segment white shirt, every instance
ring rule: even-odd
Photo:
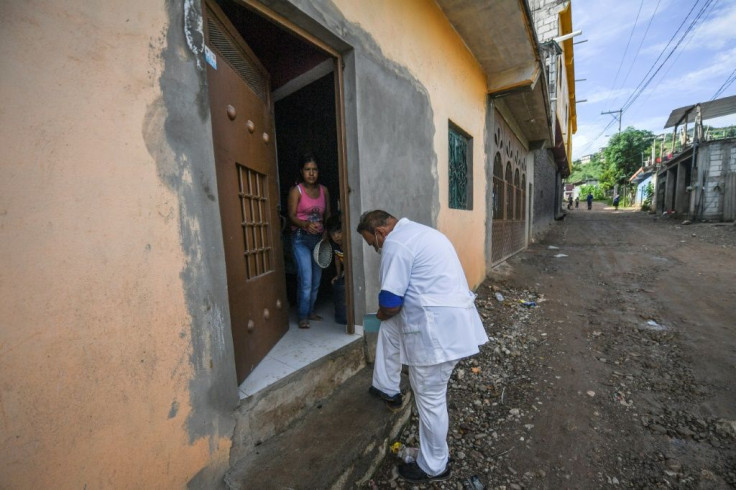
[[[401,312],[401,362],[408,365],[425,366],[455,360],[478,353],[478,346],[489,340],[474,304],[475,295],[470,291],[462,267],[452,244],[441,232],[402,217],[388,235],[383,245],[380,268],[381,289],[403,297],[404,303]]]

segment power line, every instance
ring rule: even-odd
[[[720,96],[735,80],[736,82],[736,69],[734,69],[734,70],[729,76],[726,80],[716,92],[710,100],[714,100]]]
[[[667,62],[690,32],[695,26],[708,8],[716,0],[706,0],[705,5],[700,10],[687,28],[682,34],[670,51],[666,58],[662,62],[643,85],[640,82],[639,87],[629,97],[623,105],[624,110],[628,109],[639,97],[649,85],[657,74]]]
[[[657,67],[657,64],[690,16],[700,1],[696,0],[692,7],[664,48],[632,93],[623,104],[621,111],[624,112],[629,109],[647,87],[687,36],[713,2],[715,0],[706,0],[705,4],[696,15],[662,62]],[[599,135],[590,142],[586,148],[586,151],[606,132],[615,121],[613,119],[600,133]]]
[[[658,0],[654,10],[650,18],[646,28],[636,52],[631,64],[622,82],[622,86],[625,84],[631,71],[634,66],[639,53],[648,33],[649,30],[658,10],[659,5],[661,0]]]
[[[620,72],[627,54],[630,43],[637,25],[639,16],[645,0],[642,0],[639,7],[635,20],[629,35],[624,52],[622,55],[611,89],[611,92],[613,92],[616,86]]]

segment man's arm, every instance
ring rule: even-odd
[[[400,312],[403,305],[403,297],[394,294],[385,290],[381,290],[378,297],[379,303],[379,307],[376,317],[382,321],[387,320]]]

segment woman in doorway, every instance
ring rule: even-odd
[[[288,212],[292,227],[292,241],[294,258],[297,265],[297,296],[298,322],[299,328],[310,328],[310,320],[321,320],[314,310],[321,279],[322,268],[313,260],[313,250],[317,243],[324,237],[324,220],[330,216],[330,197],[327,188],[318,183],[319,170],[314,155],[305,155],[300,162],[301,182],[291,189],[288,199]]]

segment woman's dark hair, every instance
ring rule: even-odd
[[[317,164],[317,161],[313,153],[305,153],[300,157],[299,164],[299,169],[302,170],[306,164],[310,162],[315,162],[313,163]]]

